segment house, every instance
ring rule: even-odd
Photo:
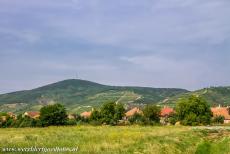
[[[160,123],[164,125],[170,124],[169,123],[169,118],[170,114],[174,113],[175,112],[172,108],[165,106],[161,109],[160,116]]]
[[[136,114],[141,114],[142,116],[143,112],[137,107],[134,107],[134,108],[125,113],[125,119],[127,119],[131,117]]]
[[[17,117],[14,113],[10,112],[8,112],[7,115],[15,120],[17,119]]]
[[[77,117],[77,115],[75,114],[68,114],[67,118],[71,120],[75,120]]]
[[[0,121],[4,122],[7,121],[8,118],[11,118],[15,120],[17,119],[17,116],[11,112],[7,112],[9,113],[4,113],[0,115]]]
[[[29,112],[25,112],[23,115],[23,117],[27,116],[33,119],[38,119],[40,116],[40,112],[34,111],[27,111]]]
[[[7,116],[1,116],[0,119],[0,121],[5,122],[7,120]]]
[[[163,117],[167,117],[171,114],[175,112],[174,111],[172,108],[165,106],[161,109],[161,111],[160,116]]]
[[[220,107],[215,107],[211,108],[211,110],[213,114],[214,117],[218,116],[222,116],[226,119],[224,119],[224,123],[230,123],[230,117],[229,108],[225,107],[222,107],[218,106]]]
[[[88,112],[86,111],[80,114],[80,116],[84,118],[89,118],[91,116],[92,112],[90,111]]]

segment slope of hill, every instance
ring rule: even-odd
[[[165,104],[169,105],[174,106],[178,99],[180,99],[182,97],[187,97],[189,95],[198,95],[202,97],[212,106],[216,106],[220,105],[229,106],[230,104],[230,87],[209,87],[211,88],[206,88],[199,90],[191,92],[186,93],[182,93],[178,95],[172,97],[168,99],[166,99],[162,101],[160,101],[160,104]]]
[[[183,89],[165,88],[157,88],[135,87],[128,87],[108,86],[88,81],[82,80],[70,79],[72,80],[66,80],[35,89],[31,90],[15,92],[6,94],[0,95],[0,111],[5,111],[22,112],[26,110],[39,110],[43,106],[47,104],[57,103],[63,103],[67,108],[71,112],[78,112],[84,110],[91,109],[91,107],[96,107],[100,105],[105,102],[109,101],[120,102],[126,104],[137,104],[141,103],[145,104],[152,103],[156,103],[165,99],[184,93],[189,92]]]

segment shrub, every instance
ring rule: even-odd
[[[132,124],[143,124],[143,123],[145,120],[143,116],[141,114],[135,113],[133,116],[128,119],[128,121]]]
[[[6,117],[5,115],[5,120],[1,119],[0,122],[0,127],[3,128],[12,127],[14,122],[14,119],[10,117],[7,115]],[[0,116],[0,118],[1,118],[1,117]]]
[[[223,124],[224,122],[225,117],[223,116],[217,116],[213,118],[213,123],[219,124]]]
[[[175,113],[171,113],[168,118],[168,122],[173,125],[175,125],[178,120],[178,118],[176,114]]]

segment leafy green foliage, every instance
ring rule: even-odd
[[[171,113],[168,118],[168,122],[173,125],[175,125],[178,120],[177,114],[175,113]]]
[[[40,114],[40,119],[43,126],[58,125],[65,125],[67,121],[67,116],[66,111],[63,105],[59,104],[55,104],[53,105],[49,105],[42,108],[41,107]]]
[[[0,117],[0,128],[3,128],[12,127],[14,122],[14,119],[8,116],[5,116],[5,119],[2,119],[2,117]]]
[[[117,122],[123,118],[125,111],[124,106],[122,104],[118,103],[117,104],[112,102],[110,102],[103,104],[103,105],[100,110],[100,112],[96,111],[93,112],[91,116],[91,119],[99,121],[105,124],[108,124],[113,125],[117,124]]]
[[[146,120],[145,119],[143,115],[137,113],[136,112],[133,116],[128,119],[128,121],[132,124],[138,124],[143,125]]]
[[[206,101],[200,97],[199,97],[192,95],[188,98],[184,98],[178,101],[178,102],[176,105],[176,112],[178,117],[178,121],[179,119],[183,125],[205,125],[210,124],[212,115],[212,113],[210,109],[210,107]]]
[[[115,112],[114,117],[115,121],[121,120],[124,116],[125,114],[125,110],[123,104],[119,103],[115,105]]]
[[[219,124],[223,124],[224,123],[225,117],[223,116],[217,116],[213,118],[213,123]]]
[[[161,111],[160,107],[159,107],[155,105],[147,105],[143,110],[144,117],[150,122],[157,123],[159,123],[160,119],[160,111]]]
[[[94,110],[91,114],[90,119],[92,121],[100,121],[101,119],[101,114],[98,110]]]
[[[114,118],[115,112],[115,103],[111,102],[112,103],[106,103],[102,106],[101,110],[102,122],[106,124],[115,124]]]

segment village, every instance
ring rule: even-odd
[[[224,124],[229,124],[230,122],[230,112],[229,107],[221,107],[220,105],[217,107],[211,107],[211,111],[213,115],[213,117],[217,117],[220,116],[224,118]],[[169,125],[168,120],[167,120],[175,111],[174,109],[168,106],[165,106],[161,108],[160,115],[160,123],[164,125]],[[135,115],[143,115],[143,111],[139,108],[141,107],[134,107],[126,111],[125,114],[121,121],[123,122],[126,121]],[[94,108],[92,108],[91,111],[85,111],[80,114],[68,114],[67,117],[70,120],[75,120],[79,118],[88,119],[91,117],[92,113],[94,110]],[[40,115],[40,112],[36,111],[27,111],[22,114],[22,117],[27,117],[33,119],[39,119]],[[1,121],[6,121],[7,117],[7,116],[12,118],[15,120],[17,119],[17,115],[11,112],[8,112],[7,115],[5,115],[1,116]],[[177,122],[176,125],[178,125],[181,123]]]

